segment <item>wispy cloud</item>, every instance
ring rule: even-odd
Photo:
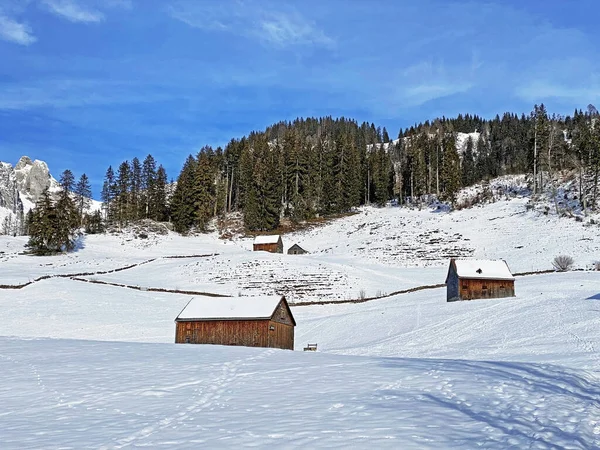
[[[591,102],[600,102],[600,66],[595,59],[571,56],[564,58],[551,58],[536,61],[529,70],[528,77],[518,82],[515,87],[515,93],[517,97],[532,103],[546,102],[550,100],[558,102],[582,105],[586,105]]]
[[[428,102],[458,94],[466,93],[475,86],[477,68],[472,61],[453,61],[450,65],[440,61],[426,60],[417,62],[399,70],[391,70],[385,73],[378,82],[382,87],[383,91],[380,97],[380,102],[387,107],[392,107],[396,109],[404,109],[412,107],[418,107]],[[379,105],[379,109],[384,108]]]
[[[27,24],[18,22],[8,16],[0,15],[0,39],[11,42],[23,45],[29,45],[33,43],[38,39],[33,35],[31,29]]]
[[[600,101],[600,83],[591,84],[584,86],[577,86],[558,83],[548,80],[540,80],[519,87],[516,92],[519,97],[531,103],[538,103],[550,99],[566,101],[572,104],[583,105]]]
[[[257,37],[264,40],[279,46],[284,46],[292,44],[312,44],[328,46],[334,45],[334,41],[321,30],[316,27],[315,23],[307,20],[297,13],[288,14],[282,13],[271,13],[259,20],[257,28],[253,30]]]
[[[26,13],[30,5],[36,5],[44,11],[74,23],[98,23],[105,20],[105,10],[114,8],[127,9],[133,9],[132,0],[1,0],[0,9],[0,39],[22,45],[30,45],[37,41],[32,29],[28,24],[19,21],[18,17]]]
[[[142,85],[134,81],[99,80],[95,79],[57,79],[6,84],[0,84],[0,111],[23,111],[49,108],[53,110],[85,107],[136,104],[144,104],[172,99],[178,93],[173,90],[167,92],[159,86],[149,85]]]
[[[86,7],[73,0],[43,0],[43,5],[52,13],[75,23],[94,23],[103,21],[105,17],[103,13],[95,9]]]
[[[275,47],[286,47],[296,45],[312,45],[332,47],[336,42],[319,28],[315,22],[308,19],[297,11],[289,8],[283,9],[277,4],[238,2],[211,4],[207,5],[189,1],[179,1],[169,6],[168,11],[171,17],[192,27],[210,31],[219,31],[253,38]]]

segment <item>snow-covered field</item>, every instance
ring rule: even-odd
[[[241,446],[419,448],[600,448],[600,272],[577,271],[517,277],[515,298],[446,303],[444,288],[430,289],[357,304],[295,306],[292,310],[296,319],[296,349],[317,341],[319,353],[209,346],[174,345],[174,320],[191,295],[136,290],[63,278],[48,278],[21,289],[0,289],[0,440],[2,448],[237,447]],[[417,286],[444,283],[449,256],[506,259],[513,272],[549,269],[556,254],[573,255],[576,268],[589,268],[600,256],[599,227],[525,210],[525,197],[451,213],[396,208],[366,209],[323,226],[284,236],[286,249],[296,242],[311,252],[306,255],[275,255],[251,252],[251,239],[218,240],[215,234],[186,238],[172,234],[141,239],[131,236],[88,236],[74,254],[51,257],[32,257],[21,254],[25,240],[0,236],[0,285],[22,284],[42,276],[105,271],[145,263],[122,271],[86,276],[88,280],[128,285],[238,295],[285,293],[291,301],[341,300],[382,295]]]
[[[164,344],[114,343],[77,340],[20,340],[1,337],[0,367],[2,371],[0,429],[3,448],[237,448],[241,447],[320,448],[592,448],[599,445],[600,426],[597,400],[600,393],[596,380],[588,373],[551,365],[489,361],[349,357],[323,353],[311,354],[276,350]]]

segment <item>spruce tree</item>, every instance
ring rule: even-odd
[[[258,201],[257,184],[254,175],[254,152],[249,143],[246,141],[241,144],[245,147],[241,154],[240,163],[240,174],[241,178],[240,183],[241,191],[242,209],[244,216],[244,224],[248,230],[259,230],[261,227],[261,221]]]
[[[152,216],[150,205],[155,194],[154,191],[156,188],[156,161],[152,155],[148,154],[142,163],[141,180],[141,202],[143,206],[142,217],[147,218],[153,217]]]
[[[116,180],[115,181],[115,189],[116,217],[119,224],[121,226],[128,223],[132,218],[131,214],[132,210],[131,203],[131,182],[132,178],[131,171],[131,167],[129,161],[124,161],[119,166]]]
[[[81,222],[76,204],[71,197],[71,191],[74,185],[74,177],[70,170],[65,170],[60,179],[61,190],[59,192],[58,199],[55,205],[57,225],[56,223],[57,238],[60,248],[66,251],[72,251],[75,247],[78,232]]]
[[[114,171],[110,165],[106,172],[101,193],[101,199],[103,203],[103,207],[104,211],[105,219],[108,223],[112,223],[114,219],[114,205],[116,189],[115,176]]]
[[[134,157],[131,162],[130,198],[131,205],[130,210],[130,219],[135,220],[143,217],[142,198],[141,200],[142,188],[142,166],[138,158]]]
[[[389,143],[390,141],[389,135],[385,127],[383,127],[383,143]]]
[[[167,221],[169,216],[167,203],[168,193],[168,180],[166,171],[162,165],[158,166],[154,188],[150,191],[152,192],[151,203],[152,218],[157,221]]]
[[[72,192],[75,184],[75,179],[73,174],[70,169],[65,169],[61,175],[59,182],[61,188],[63,193],[65,192],[67,193]]]
[[[374,188],[374,200],[377,205],[382,206],[390,199],[390,190],[392,178],[392,170],[391,161],[386,151],[383,146],[380,146],[375,153]]]
[[[35,208],[31,211],[28,217],[29,227],[29,237],[28,246],[33,254],[40,255],[47,255],[60,251],[58,224],[56,210],[47,187],[37,200]]]
[[[444,141],[444,154],[442,164],[442,184],[444,188],[444,198],[450,201],[453,205],[456,200],[456,195],[460,189],[461,172],[460,169],[460,158],[456,149],[456,139],[453,133],[446,134]]]
[[[194,191],[197,163],[196,159],[193,156],[189,155],[185,162],[177,181],[176,187],[171,200],[171,215],[175,231],[182,233],[186,233],[190,231],[196,219],[194,199]]]
[[[198,227],[200,231],[205,231],[207,225],[213,214],[213,203],[215,199],[214,176],[209,153],[205,151],[201,151],[198,156],[194,176],[192,194],[192,199],[195,215],[193,223]]]
[[[462,181],[463,186],[470,186],[476,181],[475,176],[474,148],[473,139],[469,136],[467,140],[461,163]]]
[[[83,225],[84,216],[89,207],[91,203],[91,199],[92,195],[91,186],[88,177],[84,172],[81,176],[74,188],[75,200],[76,205],[78,213],[80,220],[80,226]]]

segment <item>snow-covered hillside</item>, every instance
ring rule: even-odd
[[[137,286],[209,292],[232,295],[286,294],[291,301],[342,300],[378,296],[419,286],[444,283],[449,257],[471,257],[487,259],[505,259],[512,270],[517,273],[552,269],[551,262],[556,255],[565,254],[574,257],[576,269],[590,268],[600,257],[599,226],[568,219],[560,219],[527,209],[528,197],[519,197],[507,200],[450,213],[429,209],[419,211],[403,208],[364,208],[357,214],[322,226],[284,236],[285,249],[297,242],[311,253],[304,255],[279,255],[252,251],[252,239],[219,240],[215,234],[186,238],[173,234],[158,236],[153,240],[138,239],[132,236],[87,236],[82,242],[82,249],[72,254],[37,259],[18,254],[26,240],[0,240],[0,257],[3,267],[0,284],[22,284],[44,275],[106,271],[153,259],[149,264],[125,271],[87,276],[87,279]],[[209,255],[197,258],[167,259],[163,256]],[[28,265],[28,271],[22,270],[24,264]]]
[[[438,209],[364,208],[356,214],[283,237],[286,249],[297,243],[310,252],[306,255],[276,255],[252,251],[252,238],[218,240],[217,233],[185,238],[172,233],[141,239],[132,234],[87,236],[74,254],[38,258],[21,254],[26,238],[0,237],[0,285],[31,284],[21,289],[0,289],[0,370],[6,381],[0,385],[0,433],[4,448],[76,447],[117,448],[132,446],[243,446],[421,448],[600,448],[600,271],[583,271],[517,276],[515,298],[447,303],[445,288],[433,288],[360,303],[293,306],[297,351],[309,342],[318,343],[318,353],[173,344],[175,327],[173,321],[192,295],[146,290],[158,288],[248,296],[280,292],[295,302],[317,302],[371,297],[444,282],[449,257],[505,258],[514,273],[550,269],[554,255],[572,255],[577,269],[588,269],[600,256],[599,226],[527,209],[528,198],[516,194],[508,199],[450,213]]]

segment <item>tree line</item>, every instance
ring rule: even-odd
[[[353,207],[368,204],[382,205],[393,198],[402,203],[413,203],[433,194],[438,198],[453,203],[459,190],[480,181],[503,175],[530,173],[533,193],[537,194],[546,189],[551,178],[557,171],[568,169],[578,171],[580,191],[579,197],[586,207],[598,208],[598,176],[600,169],[600,126],[595,126],[600,116],[591,104],[586,111],[576,110],[573,116],[549,115],[542,103],[528,115],[505,114],[489,120],[467,114],[450,119],[442,118],[424,122],[398,132],[398,139],[390,140],[387,129],[343,118],[310,118],[278,123],[261,132],[254,132],[244,138],[231,140],[224,148],[203,147],[196,156],[189,155],[179,176],[170,207],[170,215],[177,231],[186,232],[193,228],[203,230],[210,219],[217,215],[234,211],[242,211],[248,230],[261,231],[276,229],[282,217],[300,221],[319,216],[347,212]],[[469,134],[466,140],[457,146],[458,132]]]
[[[153,156],[148,154],[142,163],[136,156],[130,161],[123,161],[118,167],[116,173],[110,165],[106,172],[101,194],[105,224],[110,225],[124,226],[133,221],[143,219],[149,219],[157,221],[165,221],[169,219],[167,198],[168,192],[168,181],[166,171],[162,165],[158,166]]]
[[[459,190],[480,181],[508,174],[530,174],[532,193],[537,194],[547,189],[554,174],[565,169],[576,171],[579,183],[579,198],[585,208],[598,208],[598,176],[600,172],[600,131],[598,111],[591,104],[586,111],[576,110],[572,116],[549,115],[543,104],[535,106],[529,115],[506,113],[489,120],[469,114],[423,122],[398,131],[397,139],[391,139],[387,130],[366,122],[361,123],[342,117],[304,118],[276,123],[265,130],[232,140],[222,148],[203,147],[197,154],[188,156],[175,183],[169,183],[164,168],[149,154],[141,163],[138,158],[122,162],[115,172],[111,166],[107,169],[101,195],[103,203],[102,225],[122,226],[139,219],[172,222],[175,231],[186,233],[192,230],[204,231],[214,217],[232,212],[241,212],[248,231],[266,231],[276,229],[283,218],[297,222],[317,217],[348,212],[351,208],[366,204],[383,205],[394,198],[401,204],[419,202],[430,196],[453,203]],[[77,190],[61,178],[64,191]],[[78,220],[83,221],[82,208],[79,204]]]

